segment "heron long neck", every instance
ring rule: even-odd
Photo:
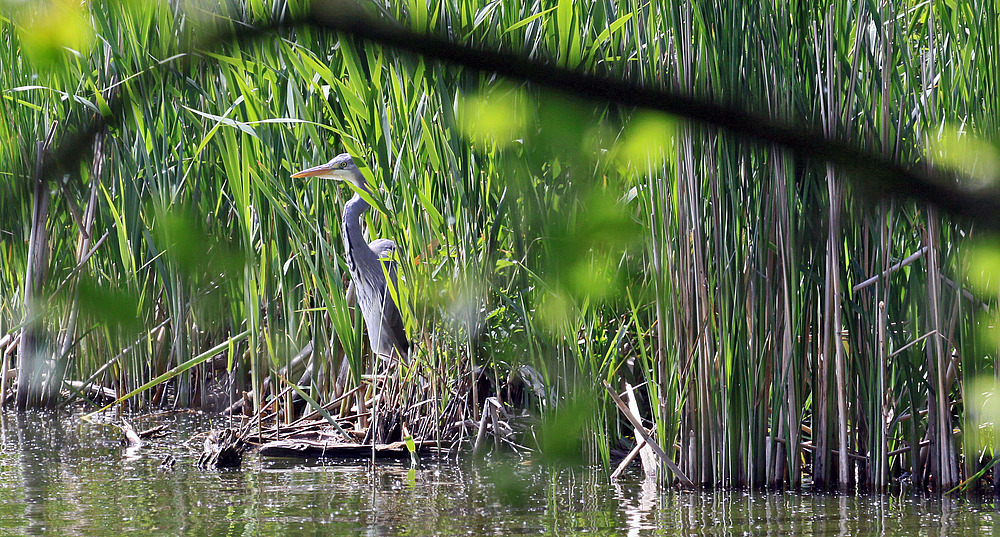
[[[349,268],[352,272],[356,271],[355,255],[372,255],[362,232],[360,220],[371,206],[356,192],[353,197],[345,204],[343,216],[343,235]]]

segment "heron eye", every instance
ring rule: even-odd
[[[339,168],[344,169],[347,167],[347,163],[346,162],[342,162],[341,164],[340,162]]]

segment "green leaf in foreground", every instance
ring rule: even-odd
[[[995,297],[1000,291],[1000,238],[994,236],[980,238],[969,244],[967,262],[966,277],[973,290],[983,297]]]
[[[558,464],[577,465],[585,462],[582,440],[584,428],[587,421],[593,414],[596,398],[591,393],[576,395],[561,404],[559,408],[543,419],[539,433],[539,446],[543,460]]]
[[[477,94],[466,96],[459,101],[456,115],[461,132],[475,143],[484,145],[492,143],[502,147],[510,144],[525,134],[527,120],[527,114],[524,95],[519,91],[502,89],[489,94]]]
[[[80,54],[86,54],[94,40],[94,31],[82,3],[65,0],[50,2],[46,7],[35,12],[25,24],[20,27],[20,39],[25,53],[34,61],[36,66],[45,69],[54,69],[70,50]]]

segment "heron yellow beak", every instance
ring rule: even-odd
[[[336,178],[334,175],[336,170],[327,164],[322,164],[291,174],[292,178],[320,177],[329,178]]]

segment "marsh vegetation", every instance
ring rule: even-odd
[[[434,38],[405,52],[358,32],[333,32],[323,22],[357,15],[294,2],[205,3],[102,1],[9,4],[0,32],[0,174],[0,366],[3,402],[22,409],[110,397],[131,410],[189,406],[289,424],[322,405],[331,418],[384,425],[380,435],[472,440],[489,397],[537,417],[513,443],[551,460],[594,460],[610,467],[614,452],[640,440],[607,393],[633,386],[635,413],[675,468],[662,474],[668,482],[681,474],[698,486],[798,488],[806,478],[818,489],[885,489],[896,479],[942,492],[991,474],[998,339],[995,332],[998,256],[991,234],[996,214],[952,216],[962,194],[991,199],[999,172],[996,2],[747,2],[713,6],[679,2],[365,2],[359,9],[374,23]],[[345,151],[355,156],[374,189],[367,236],[394,239],[400,282],[395,296],[414,347],[405,365],[369,359],[359,317],[352,313],[338,221],[350,191],[325,182],[292,180],[290,174]],[[722,111],[715,122],[618,104],[491,73],[489,66],[435,59],[435,38],[664,91]],[[890,166],[858,169],[825,145],[794,144],[817,133],[907,170],[941,170],[946,199],[897,181]],[[785,126],[784,144],[724,116],[733,107]]]

